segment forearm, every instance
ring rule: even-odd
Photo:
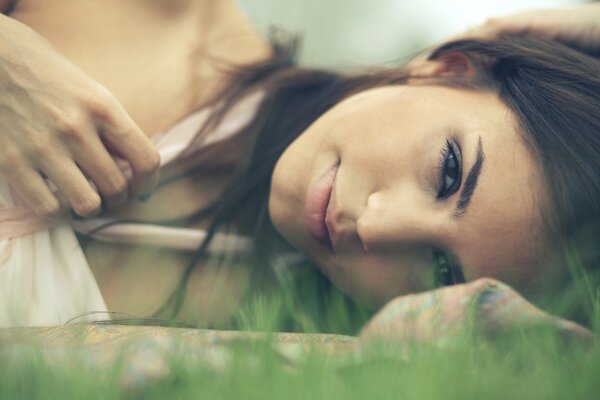
[[[58,216],[69,206],[81,216],[91,216],[100,211],[101,201],[108,207],[118,207],[128,200],[129,183],[104,144],[109,143],[131,165],[134,177],[132,194],[148,193],[156,182],[159,163],[159,157],[151,142],[139,128],[112,94],[105,88],[56,51],[50,43],[31,28],[10,17],[0,14],[0,85],[2,92],[0,99],[0,174],[36,214],[46,217]],[[69,204],[61,204],[58,197],[47,187],[45,179],[51,180]],[[102,139],[96,129],[102,126]],[[87,179],[92,178],[94,186]]]

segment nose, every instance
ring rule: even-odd
[[[371,194],[368,198],[366,208],[356,222],[357,233],[366,251],[371,252],[386,250],[396,250],[417,245],[433,245],[441,242],[444,235],[444,229],[438,214],[424,199],[404,193],[388,191]]]

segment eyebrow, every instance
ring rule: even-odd
[[[476,188],[485,158],[485,154],[482,145],[481,137],[479,137],[477,148],[476,159],[467,176],[455,208],[452,214],[454,218],[460,218],[465,214],[469,205],[473,194]]]

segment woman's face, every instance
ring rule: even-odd
[[[493,93],[437,86],[403,85],[371,89],[350,97],[327,112],[287,148],[274,169],[269,205],[270,215],[277,229],[289,242],[316,263],[337,286],[359,301],[379,305],[396,296],[462,280],[461,272],[466,282],[481,277],[493,277],[526,291],[541,271],[539,265],[541,222],[539,205],[543,190],[538,166],[526,148],[511,112]]]

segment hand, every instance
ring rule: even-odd
[[[489,19],[485,24],[470,31],[461,37],[479,36],[492,37],[503,33],[512,34],[528,34],[559,41],[588,53],[595,54],[600,54],[600,4],[589,4],[570,8],[533,10],[502,17]]]
[[[443,343],[449,339],[459,337],[467,333],[475,333],[479,338],[491,340],[504,334],[528,328],[546,327],[555,331],[567,342],[578,342],[584,344],[592,344],[595,336],[587,329],[577,324],[546,313],[530,303],[508,286],[491,278],[481,278],[464,284],[440,288],[431,291],[401,296],[392,300],[379,311],[366,325],[360,333],[361,341],[369,341],[378,340],[405,343],[416,342]]]
[[[35,32],[19,22],[0,14],[0,85],[2,92],[0,99],[0,175],[39,216],[52,217],[59,215],[64,209],[56,195],[47,187],[45,177],[51,181],[77,214],[84,216],[92,216],[99,212],[103,204],[110,208],[119,206],[129,200],[129,183],[115,161],[114,155],[125,159],[129,164],[133,173],[132,194],[137,196],[151,192],[158,178],[159,156],[150,141],[128,115],[112,94],[55,51],[48,42]]]

